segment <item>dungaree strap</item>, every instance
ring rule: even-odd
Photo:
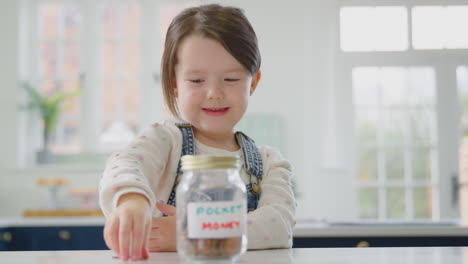
[[[192,128],[190,124],[184,123],[177,123],[176,126],[178,126],[181,132],[183,137],[182,148],[181,157],[185,155],[194,155],[195,151],[194,150],[194,137]],[[177,174],[181,174],[182,173],[181,168],[181,159],[179,159],[178,167],[177,170]]]
[[[261,180],[263,175],[263,164],[261,156],[259,151],[254,141],[249,137],[242,132],[235,132],[236,139],[242,150],[244,158],[244,163],[247,171],[252,175],[258,178],[258,180]]]

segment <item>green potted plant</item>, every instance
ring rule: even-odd
[[[80,89],[68,92],[55,92],[54,94],[46,96],[41,94],[37,89],[27,82],[23,82],[22,86],[27,93],[30,99],[29,103],[23,107],[28,110],[37,110],[43,122],[43,129],[42,133],[43,143],[43,148],[37,154],[37,159],[38,163],[47,163],[51,161],[51,153],[49,148],[50,136],[56,127],[58,119],[63,109],[63,102],[80,94]]]

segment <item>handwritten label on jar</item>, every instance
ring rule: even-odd
[[[232,201],[226,202],[196,202],[188,203],[187,207],[188,227],[188,236],[190,239],[209,238],[218,238],[237,237],[242,236],[243,229],[244,231],[247,214],[245,201]]]

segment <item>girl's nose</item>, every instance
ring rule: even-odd
[[[221,84],[217,82],[212,82],[207,86],[208,92],[207,90],[207,95],[208,99],[222,99],[223,97],[222,84]]]

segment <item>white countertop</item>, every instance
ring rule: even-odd
[[[38,227],[61,226],[99,226],[104,225],[105,221],[104,217],[35,217],[27,218],[20,217],[16,218],[0,218],[0,228],[11,227]]]
[[[425,264],[468,263],[468,248],[456,247],[430,248],[409,248],[324,248],[302,249],[291,249],[271,250],[249,251],[239,258],[238,263],[253,263],[257,264],[262,263],[274,264],[303,263],[324,263],[331,264],[336,263],[344,264],[348,263],[371,264],[407,264]],[[25,252],[0,252],[0,258],[3,263],[15,263],[28,264],[33,263],[50,264],[61,263],[59,264],[76,263],[97,263],[101,264],[120,263],[125,263],[116,258],[114,253],[110,251],[29,251]],[[177,254],[172,252],[170,253],[150,253],[150,259],[132,263],[156,263],[161,264],[178,263],[182,263]]]
[[[402,223],[373,224],[368,224],[364,223],[358,224],[324,224],[302,223],[297,223],[294,232],[294,237],[424,237],[447,236],[451,237],[458,236],[468,236],[468,227],[454,224],[406,224]]]
[[[294,237],[377,237],[381,236],[390,237],[399,237],[404,236],[408,237],[425,236],[468,236],[468,227],[454,224],[440,223],[425,224],[403,223],[313,223],[305,221],[298,221],[294,230]],[[67,226],[103,226],[106,220],[102,217],[77,217],[23,218],[0,218],[0,228],[5,227],[28,227]]]

